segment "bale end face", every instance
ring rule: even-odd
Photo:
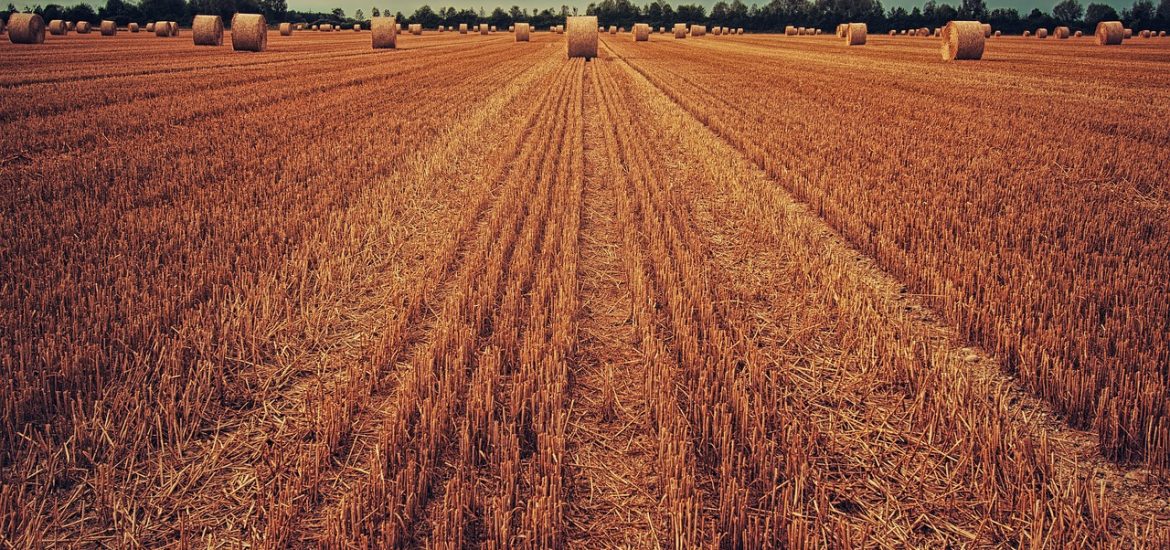
[[[673,30],[674,37],[677,39],[685,39],[687,35],[687,28],[685,24],[678,23],[674,25]]]
[[[633,38],[635,42],[649,41],[650,33],[650,26],[647,24],[636,24],[633,29]]]
[[[1124,27],[1120,21],[1103,21],[1099,22],[1095,30],[1095,38],[1098,45],[1118,45],[1122,44],[1124,37]]]
[[[566,19],[567,41],[567,52],[569,58],[581,57],[591,59],[597,56],[598,46],[598,37],[594,29],[598,28],[598,18],[594,16],[571,16]]]
[[[844,32],[847,46],[854,46],[865,45],[867,40],[867,24],[863,23],[851,23],[846,25]]]
[[[396,48],[396,42],[398,31],[398,27],[394,17],[375,17],[371,19],[371,27],[372,47],[376,49],[392,49]],[[466,34],[466,26],[464,23],[461,28]]]
[[[514,27],[515,38],[516,42],[526,42],[530,41],[531,26],[527,23],[517,23]]]
[[[985,29],[979,21],[951,21],[943,29],[941,52],[944,61],[963,60],[980,60],[984,52],[986,36]]]
[[[232,19],[232,45],[234,50],[239,51],[262,52],[266,50],[267,42],[267,26],[263,14],[250,14],[236,13]]]
[[[47,27],[48,33],[51,35],[63,35],[67,34],[69,30],[68,26],[64,20],[61,20],[51,20]],[[2,21],[0,21],[0,26],[2,26]]]
[[[291,36],[294,28],[291,23],[285,23],[279,24],[279,34],[282,36]]]
[[[132,33],[137,33],[140,31],[140,27],[138,23],[134,22],[128,24],[128,31]]]
[[[197,46],[222,46],[224,29],[222,18],[217,15],[196,15],[193,21],[192,28],[193,44]],[[233,27],[233,36],[236,30]]]
[[[116,22],[109,20],[104,20],[100,22],[100,26],[99,28],[101,36],[115,36],[117,33],[117,27]]]
[[[42,44],[45,39],[46,26],[40,15],[27,13],[12,13],[9,17],[6,28],[11,44]]]

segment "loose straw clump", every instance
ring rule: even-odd
[[[977,21],[951,21],[944,27],[943,32],[941,50],[943,61],[962,60],[980,60],[984,51],[986,37],[985,37],[983,25]]]
[[[598,49],[598,36],[594,29],[598,28],[598,18],[594,16],[569,16],[566,21],[567,29],[568,58],[582,57],[589,59],[596,57]]]
[[[867,38],[867,24],[863,23],[850,23],[846,25],[845,32],[846,45],[851,46],[862,45],[866,44]]]
[[[42,44],[45,39],[45,33],[46,29],[45,24],[40,15],[27,13],[12,13],[9,17],[7,25],[7,30],[11,44]]]
[[[376,49],[391,49],[396,48],[396,42],[398,29],[395,17],[375,17],[371,19],[371,25],[372,47]],[[466,33],[466,24],[461,24],[461,31]]]
[[[267,49],[267,26],[264,16],[260,14],[250,14],[236,13],[232,19],[232,45],[234,50],[241,51],[261,52]]]
[[[633,30],[633,36],[635,42],[649,41],[650,33],[650,28],[649,24],[639,23],[634,25]]]
[[[104,20],[100,22],[100,32],[101,36],[115,36],[117,32],[117,27],[116,22],[109,20]]]
[[[1098,23],[1095,32],[1096,41],[1098,45],[1118,45],[1122,44],[1124,37],[1124,27],[1120,21],[1103,21]]]
[[[673,26],[673,34],[676,39],[685,39],[687,35],[687,29],[686,24],[678,23]]]
[[[223,42],[224,27],[221,16],[215,15],[196,15],[193,22],[192,27],[193,43],[197,46],[221,46]],[[233,24],[233,34],[236,32]]]
[[[516,42],[526,42],[530,41],[530,33],[531,31],[530,24],[526,23],[518,23],[514,26],[515,38]]]

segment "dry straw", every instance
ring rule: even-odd
[[[1044,39],[1048,37],[1049,32],[1047,28],[1039,28],[1036,32],[1036,37],[1042,39]]]
[[[1066,39],[1070,38],[1071,34],[1069,27],[1065,26],[1059,26],[1054,29],[1052,34],[1054,38],[1059,39]]]
[[[633,30],[633,37],[635,42],[649,41],[650,33],[650,28],[649,24],[639,23],[634,25]]]
[[[985,38],[990,38],[993,34],[993,30],[991,25],[984,23],[982,27]]]
[[[468,34],[468,25],[465,23],[460,23],[459,26],[458,30],[460,34]]]
[[[920,37],[929,37],[930,35],[930,29],[926,27],[921,27],[923,28],[919,28],[916,34]]]
[[[67,26],[70,31],[74,31],[76,23],[73,21],[67,21]]]
[[[7,25],[7,30],[11,44],[41,44],[44,42],[46,29],[44,21],[40,15],[27,13],[12,13],[9,17]]]
[[[1118,45],[1122,44],[1124,37],[1124,27],[1120,21],[1103,21],[1098,23],[1095,32],[1096,41],[1098,45]]]
[[[716,36],[720,36],[723,34],[722,31],[722,27],[718,26],[715,26],[712,30],[712,34]]]
[[[696,36],[704,36],[706,33],[706,27],[703,25],[698,25],[696,24],[691,26],[691,36],[695,37]]]
[[[134,22],[132,22],[128,24],[128,28],[129,32],[133,33],[137,33],[140,31],[140,27],[138,23]]]
[[[305,23],[297,23],[295,26],[295,30],[302,31],[306,29],[306,27]]]
[[[985,30],[981,23],[977,21],[951,21],[944,27],[943,32],[941,50],[943,61],[962,60],[977,60],[982,58],[986,41]]]
[[[846,44],[849,46],[866,45],[867,37],[867,24],[863,23],[851,23],[846,25],[845,34]]]
[[[480,24],[479,27],[479,33],[482,35],[487,35],[490,33],[490,29],[488,25],[484,24]]]
[[[168,27],[170,31],[170,36],[175,37],[180,36],[180,28],[178,23],[174,21],[168,22]]]
[[[682,23],[678,23],[673,26],[673,34],[676,39],[685,39],[687,35],[687,28],[685,24]]]
[[[996,37],[1000,37],[1001,35],[1001,31],[997,30],[994,32],[994,36]]]
[[[291,36],[294,30],[292,24],[287,22],[279,24],[279,34],[282,36]]]
[[[1133,32],[1131,28],[1125,28],[1124,31],[1124,38],[1127,39],[1131,39],[1133,35]]]
[[[355,24],[352,26],[352,30],[356,32],[360,32],[362,30],[361,25],[362,24]]]
[[[785,31],[784,31],[786,36],[796,36],[798,32],[798,29],[793,26],[789,25],[785,27]]]
[[[617,32],[617,28],[618,27],[611,25],[608,30],[609,33],[612,34],[616,34]]]
[[[1076,38],[1079,38],[1083,36],[1083,35],[1082,31],[1078,30],[1074,33],[1074,37]]]
[[[376,49],[391,49],[396,48],[396,43],[398,28],[394,17],[375,17],[371,19],[371,25],[372,47]],[[466,24],[460,24],[461,32],[466,33]]]
[[[76,25],[75,29],[77,33],[82,34],[86,34],[90,33],[91,29],[91,24],[87,21],[79,21]]]
[[[665,32],[665,27],[661,27],[661,25],[658,29],[658,33],[660,34],[664,34]]]
[[[846,31],[848,27],[848,24],[838,24],[836,28],[836,33],[838,38],[846,38]]]
[[[156,23],[154,22],[150,22],[146,25],[145,30],[146,32],[151,33],[155,32]]]
[[[410,34],[418,36],[422,34],[422,25],[417,23],[409,25],[409,30]]]
[[[224,26],[221,17],[217,15],[196,15],[193,21],[192,26],[193,43],[197,46],[221,46],[223,42]],[[233,34],[236,32],[233,23]]]
[[[267,26],[264,16],[260,14],[250,14],[236,13],[232,19],[232,45],[234,50],[241,51],[261,52],[266,50],[267,42]]]
[[[571,16],[566,19],[567,31],[567,49],[569,58],[582,57],[589,59],[596,57],[598,49],[598,34],[592,30],[598,28],[598,18],[594,16]]]
[[[530,41],[530,37],[531,29],[529,23],[519,23],[514,26],[515,38],[516,42],[526,42]]]
[[[109,20],[104,20],[100,22],[100,28],[99,26],[101,36],[115,36],[117,33],[117,27],[116,22]]]
[[[333,28],[332,24],[320,24],[318,28],[319,28],[320,31],[325,32],[330,32],[334,29]]]
[[[68,26],[64,20],[56,19],[58,20],[51,20],[47,27],[48,33],[52,35],[64,35],[68,33]]]
[[[1031,31],[1025,30],[1022,35],[1024,37],[1029,37],[1032,35]]]
[[[1141,38],[1147,38],[1147,39],[1151,37],[1151,31],[1147,30],[1142,30],[1140,34]]]

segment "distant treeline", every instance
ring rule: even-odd
[[[1128,28],[1170,31],[1170,0],[1135,0],[1131,7],[1118,12],[1107,4],[1089,3],[1086,8],[1079,0],[1061,0],[1049,13],[1036,8],[1025,15],[1012,8],[988,9],[985,0],[960,0],[958,5],[928,0],[921,7],[884,9],[880,0],[775,0],[763,5],[720,0],[709,10],[698,4],[671,5],[661,0],[642,6],[625,0],[604,0],[587,6],[586,14],[599,16],[599,24],[629,27],[636,22],[645,22],[654,27],[668,27],[677,22],[739,27],[758,32],[780,32],[787,24],[832,30],[839,22],[866,22],[872,32],[923,27],[939,27],[951,20],[980,20],[1008,34],[1060,25],[1091,32],[1099,21],[1121,19]],[[112,19],[123,25],[133,21],[173,20],[188,25],[195,14],[220,14],[227,23],[235,12],[264,13],[269,22],[320,22],[351,23],[364,21],[371,17],[395,15],[402,23],[420,23],[427,28],[485,22],[502,28],[517,22],[530,22],[540,29],[564,22],[565,17],[578,14],[578,9],[565,6],[531,11],[514,6],[507,10],[498,7],[490,12],[444,7],[436,10],[424,5],[409,16],[373,6],[368,13],[360,9],[349,15],[339,8],[326,12],[302,12],[288,9],[286,0],[142,0],[138,3],[122,0],[107,0],[105,6],[96,9],[84,3],[69,7],[54,4],[26,6],[21,11],[39,13],[46,19],[84,20],[96,23],[102,19]],[[8,4],[8,12],[18,11],[13,4]]]

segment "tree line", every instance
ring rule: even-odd
[[[1091,32],[1099,21],[1120,20],[1133,29],[1170,30],[1170,0],[1137,0],[1119,13],[1111,6],[1101,3],[1082,4],[1080,0],[1061,0],[1048,12],[1036,8],[1024,14],[1013,8],[988,9],[985,0],[959,0],[957,5],[931,0],[909,10],[899,6],[885,10],[879,0],[773,0],[766,4],[745,5],[741,0],[720,0],[708,10],[700,4],[672,5],[662,0],[639,6],[628,0],[604,0],[588,5],[584,14],[598,16],[601,26],[616,25],[628,28],[636,22],[648,23],[654,27],[669,27],[676,23],[696,23],[741,28],[757,32],[780,32],[787,24],[831,30],[839,22],[866,22],[872,32],[923,27],[939,27],[951,20],[980,20],[1008,34],[1060,25]],[[395,15],[403,24],[420,23],[426,28],[484,23],[504,28],[517,22],[529,22],[540,28],[563,23],[567,16],[578,15],[578,9],[565,6],[534,10],[496,7],[491,11],[443,7],[436,10],[425,4],[409,15],[372,6],[368,14],[361,8],[350,14],[339,8],[326,12],[289,10],[285,0],[107,0],[106,4],[96,10],[86,2],[68,7],[56,4],[26,6],[21,11],[38,13],[47,20],[57,19],[98,22],[103,19],[116,20],[121,26],[133,21],[173,20],[188,25],[196,14],[219,14],[227,23],[235,12],[263,13],[270,23],[291,22],[352,24],[367,21],[367,16]],[[18,11],[13,4],[8,4],[7,12]]]

